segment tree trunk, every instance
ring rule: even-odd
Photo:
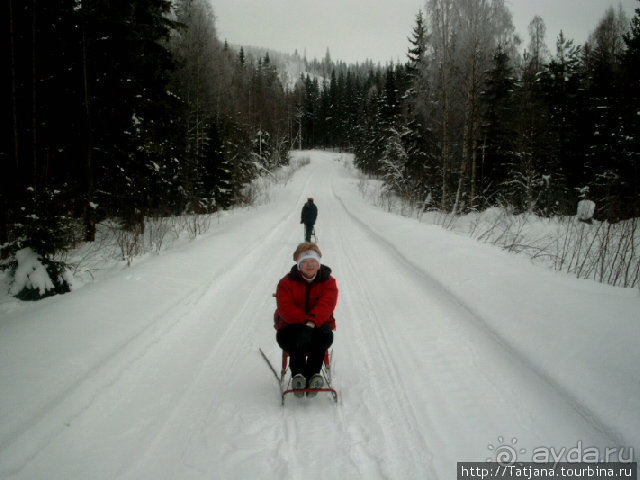
[[[443,115],[442,152],[442,189],[441,208],[444,212],[447,207],[448,188],[449,176],[449,112],[448,97],[445,91],[443,99],[444,108]]]
[[[9,17],[10,39],[11,74],[11,94],[13,129],[14,164],[17,172],[18,172],[19,162],[19,134],[17,110],[17,79],[16,62],[15,33],[13,0],[9,0]]]
[[[470,168],[469,201],[469,208],[473,210],[475,206],[477,192],[476,185],[477,163],[477,142],[479,118],[478,102],[480,77],[478,65],[479,48],[476,44],[476,50],[473,57],[472,68],[472,72],[470,82],[470,108],[468,150]]]
[[[37,166],[38,148],[37,143],[38,139],[37,132],[38,132],[37,117],[37,51],[36,47],[37,43],[37,0],[32,0],[32,65],[31,63],[32,70],[32,120],[32,144],[33,180],[32,178],[34,192],[37,196],[38,189],[37,174]]]
[[[96,222],[93,198],[94,194],[93,150],[93,136],[91,107],[88,72],[88,60],[87,35],[86,7],[83,3],[82,22],[82,53],[83,75],[84,100],[86,127],[85,135],[86,147],[86,196],[84,208],[85,241],[90,242],[95,241],[96,229]]]
[[[10,174],[13,168],[16,175],[19,173],[19,134],[17,108],[17,83],[15,35],[14,0],[9,0],[9,26],[10,60],[11,104],[13,147],[13,160],[10,164],[13,166],[4,170],[4,178],[2,184],[2,193],[0,193],[0,245],[5,244],[9,241],[9,211],[8,196],[10,189],[10,178],[15,176]]]
[[[0,245],[3,245],[7,243],[9,239],[8,230],[8,207],[7,202],[3,194],[0,194]],[[3,258],[0,254],[0,259],[4,259]]]
[[[478,168],[477,163],[477,139],[474,135],[473,143],[472,144],[470,182],[470,209],[475,210],[477,206],[477,198],[478,194],[477,183],[477,172]]]

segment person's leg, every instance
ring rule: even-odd
[[[305,240],[306,242],[310,242],[311,240],[311,235],[313,227],[313,225],[307,224],[305,224]]]
[[[320,328],[314,328],[311,339],[311,343],[308,350],[308,355],[306,364],[306,368],[304,372],[305,376],[309,379],[315,374],[319,373],[322,367],[326,350],[333,344],[333,332],[330,330],[324,330]]]
[[[299,374],[305,374],[306,364],[306,351],[307,345],[302,344],[300,341],[300,335],[303,329],[308,327],[301,325],[290,325],[277,332],[276,338],[278,343],[281,348],[289,353],[289,364],[292,376]]]

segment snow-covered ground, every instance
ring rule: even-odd
[[[311,163],[271,194],[271,203],[223,217],[206,235],[108,274],[67,294],[32,303],[5,300],[0,307],[0,479],[446,479],[455,478],[456,461],[484,461],[507,449],[523,461],[547,451],[550,455],[588,449],[636,460],[640,446],[640,297],[637,290],[614,288],[534,266],[528,259],[418,221],[386,213],[364,202],[347,155],[311,151]],[[277,365],[279,358],[272,321],[275,285],[291,266],[291,254],[303,235],[298,215],[307,196],[314,196],[319,209],[318,242],[341,287],[334,347],[334,383],[341,396],[336,406],[327,395],[311,399],[288,398],[284,409],[280,404],[277,383],[257,350],[261,347]]]

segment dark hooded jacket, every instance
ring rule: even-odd
[[[314,225],[317,217],[318,212],[317,207],[312,200],[308,200],[305,204],[302,209],[301,216],[301,223],[308,225]]]
[[[274,327],[278,330],[293,324],[304,324],[308,321],[314,322],[319,329],[327,323],[335,331],[336,325],[333,313],[336,307],[339,295],[337,281],[332,275],[329,267],[322,265],[315,278],[312,282],[307,282],[303,277],[296,264],[292,266],[290,272],[279,281],[276,294],[277,308],[274,314]]]

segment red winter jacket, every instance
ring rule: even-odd
[[[334,331],[336,326],[333,315],[338,299],[338,288],[337,281],[331,274],[331,269],[323,264],[311,284],[303,278],[295,264],[288,274],[279,281],[276,294],[277,308],[274,314],[274,327],[278,330],[292,324],[303,324],[310,320],[315,323],[318,328],[328,323]]]

